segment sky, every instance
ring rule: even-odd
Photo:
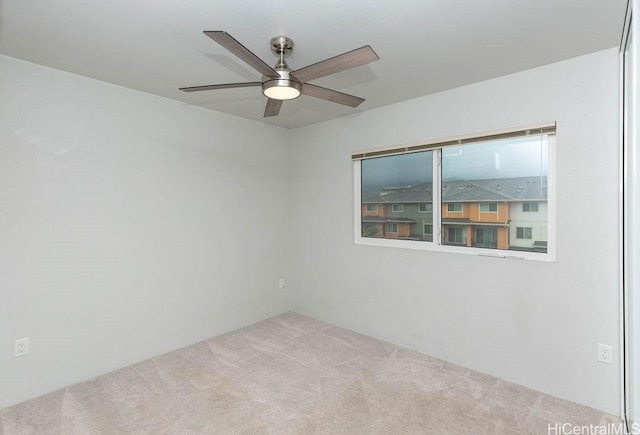
[[[547,147],[546,136],[537,136],[533,139],[529,137],[479,143],[457,146],[451,146],[443,148],[442,177],[443,181],[458,179],[472,180],[476,179],[505,178],[547,175]],[[432,181],[432,167],[433,151],[415,153],[362,160],[362,193],[370,194],[386,187],[397,187],[419,184]]]

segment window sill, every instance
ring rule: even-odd
[[[449,245],[440,245],[434,242],[405,240],[397,239],[371,238],[357,236],[354,241],[355,245],[399,248],[424,251],[439,252],[487,257],[504,259],[525,260],[529,260],[547,262],[556,262],[555,255],[551,253],[533,252],[510,250],[505,250]]]

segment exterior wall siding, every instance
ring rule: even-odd
[[[411,229],[410,230],[410,225],[407,223],[397,223],[397,228],[398,232],[396,233],[385,232],[385,238],[393,239],[398,238],[405,238],[409,237]]]
[[[462,203],[462,212],[448,212],[448,203],[442,203],[442,207],[441,216],[444,218],[470,218],[470,203]]]
[[[509,243],[509,235],[508,228],[502,227],[498,227],[497,230],[497,249],[508,249]]]
[[[367,206],[366,204],[362,204],[361,216],[365,217],[366,216],[384,217],[385,213],[384,212],[385,208],[384,204],[377,204],[377,209],[375,212],[367,210]]]
[[[512,221],[510,228],[510,246],[522,248],[533,248],[534,241],[547,241],[547,219],[548,211],[546,202],[538,202],[538,212],[522,212],[522,202],[519,202],[510,204],[510,212]],[[518,239],[516,236],[517,227],[532,228],[532,235],[531,239]]]
[[[506,222],[509,218],[509,208],[510,208],[508,203],[497,203],[497,212],[480,212],[480,203],[469,203],[470,211],[470,219],[477,222],[497,223]]]
[[[396,217],[407,218],[416,222],[409,225],[409,235],[413,237],[423,237],[423,221],[427,220],[433,224],[433,212],[419,212],[419,203],[409,203],[404,205],[404,211],[401,213],[389,213],[387,217]],[[389,210],[392,208],[389,205]]]

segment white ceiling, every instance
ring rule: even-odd
[[[235,2],[210,0],[0,0],[0,53],[39,64],[218,111],[289,128],[312,124],[440,91],[617,46],[622,32],[626,0],[296,0],[244,0]],[[179,92],[177,87],[260,80],[257,72],[203,34],[202,30],[225,30],[269,64],[275,66],[276,58],[269,48],[270,37],[285,35],[295,40],[294,52],[286,61],[295,69],[368,44],[377,52],[380,61],[317,80],[313,83],[365,98],[365,103],[354,109],[306,96],[284,103],[279,117],[262,119],[266,101],[259,88],[241,88],[190,93]]]

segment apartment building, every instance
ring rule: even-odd
[[[547,176],[473,180],[451,180],[442,182],[442,201],[441,215],[442,229],[440,233],[442,244],[495,249],[546,252],[547,240]],[[385,188],[376,194],[362,199],[362,236],[369,237],[433,241],[434,227],[433,219],[432,182],[417,185]]]

